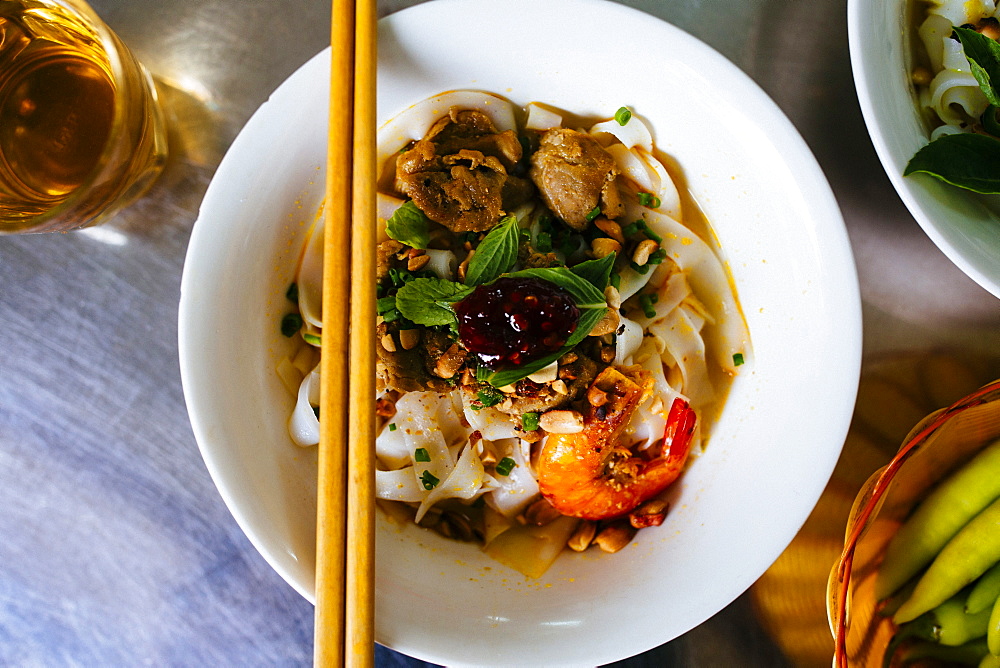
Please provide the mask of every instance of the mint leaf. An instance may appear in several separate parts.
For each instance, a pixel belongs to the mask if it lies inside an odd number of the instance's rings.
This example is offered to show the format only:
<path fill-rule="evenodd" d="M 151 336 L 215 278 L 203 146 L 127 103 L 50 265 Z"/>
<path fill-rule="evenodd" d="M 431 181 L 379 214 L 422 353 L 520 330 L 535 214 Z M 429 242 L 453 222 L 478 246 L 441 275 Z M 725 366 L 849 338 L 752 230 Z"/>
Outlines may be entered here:
<path fill-rule="evenodd" d="M 429 219 L 411 200 L 406 202 L 395 211 L 386 224 L 386 232 L 390 238 L 417 249 L 426 249 L 429 244 Z"/>
<path fill-rule="evenodd" d="M 571 269 L 563 267 L 553 267 L 551 268 L 535 268 L 523 270 L 509 274 L 511 278 L 530 277 L 548 281 L 563 289 L 571 295 L 578 308 L 583 309 L 604 309 L 607 305 L 602 289 L 598 290 L 593 283 L 575 273 Z"/>
<path fill-rule="evenodd" d="M 518 245 L 520 238 L 520 229 L 514 216 L 507 216 L 489 232 L 476 249 L 467 267 L 465 281 L 466 285 L 474 286 L 491 282 L 512 268 L 517 258 Z"/>
<path fill-rule="evenodd" d="M 400 288 L 396 294 L 396 307 L 404 317 L 416 324 L 427 326 L 457 326 L 457 320 L 451 304 L 462 299 L 472 292 L 472 287 L 437 278 L 419 278 L 408 282 Z"/>
<path fill-rule="evenodd" d="M 576 329 L 560 350 L 516 368 L 499 370 L 491 373 L 485 377 L 485 381 L 496 387 L 503 387 L 514 383 L 546 367 L 574 348 L 583 340 L 604 316 L 606 312 L 606 307 L 583 310 Z"/>
<path fill-rule="evenodd" d="M 1000 194 L 1000 140 L 985 135 L 969 133 L 943 135 L 921 148 L 910 160 L 904 172 L 904 177 L 919 172 L 926 173 L 952 185 L 982 194 Z"/>
<path fill-rule="evenodd" d="M 599 290 L 603 292 L 610 280 L 610 276 L 617 254 L 611 253 L 600 259 L 591 260 L 580 263 L 570 268 L 573 273 L 591 283 Z"/>
<path fill-rule="evenodd" d="M 956 27 L 954 33 L 961 43 L 966 56 L 970 63 L 972 72 L 990 103 L 995 106 L 1000 106 L 1000 92 L 996 89 L 1000 82 L 1000 44 L 993 40 L 971 29 Z"/>

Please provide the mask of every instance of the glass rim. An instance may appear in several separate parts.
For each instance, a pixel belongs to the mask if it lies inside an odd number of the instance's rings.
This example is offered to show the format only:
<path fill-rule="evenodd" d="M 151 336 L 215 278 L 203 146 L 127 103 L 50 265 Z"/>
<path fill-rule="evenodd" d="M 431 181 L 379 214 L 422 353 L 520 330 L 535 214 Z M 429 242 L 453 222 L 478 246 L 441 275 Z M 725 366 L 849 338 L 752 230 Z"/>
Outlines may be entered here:
<path fill-rule="evenodd" d="M 140 76 L 148 82 L 152 104 L 157 104 L 157 93 L 151 76 L 141 63 L 137 60 L 128 47 L 85 0 L 35 0 L 42 5 L 61 7 L 74 13 L 96 38 L 107 60 L 108 73 L 112 85 L 113 101 L 112 119 L 107 136 L 96 161 L 84 179 L 64 198 L 46 211 L 26 219 L 22 225 L 10 232 L 0 231 L 0 236 L 7 234 L 57 232 L 83 228 L 92 225 L 94 217 L 79 223 L 67 224 L 61 220 L 63 216 L 73 211 L 103 177 L 116 152 L 115 138 L 119 136 L 126 124 L 126 106 L 122 102 L 133 88 L 126 66 L 127 59 L 131 60 Z"/>

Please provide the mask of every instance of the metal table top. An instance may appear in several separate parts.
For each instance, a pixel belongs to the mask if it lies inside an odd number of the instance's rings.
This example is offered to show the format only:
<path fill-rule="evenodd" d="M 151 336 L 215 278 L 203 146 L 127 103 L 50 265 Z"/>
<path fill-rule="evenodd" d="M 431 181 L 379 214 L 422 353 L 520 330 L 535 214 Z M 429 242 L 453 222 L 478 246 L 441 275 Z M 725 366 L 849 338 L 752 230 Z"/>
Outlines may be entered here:
<path fill-rule="evenodd" d="M 77 233 L 0 238 L 0 556 L 0 665 L 302 665 L 311 662 L 313 610 L 258 555 L 229 514 L 203 465 L 186 414 L 178 368 L 176 321 L 183 257 L 201 198 L 223 153 L 250 115 L 287 76 L 328 43 L 329 4 L 310 0 L 92 0 L 95 8 L 165 84 L 166 100 L 176 114 L 169 167 L 147 198 L 101 228 Z M 865 323 L 865 365 L 892 354 L 954 348 L 988 353 L 1000 344 L 1000 309 L 995 299 L 958 271 L 928 240 L 895 195 L 871 147 L 856 100 L 848 55 L 845 0 L 630 0 L 624 3 L 661 17 L 711 44 L 755 79 L 790 117 L 820 160 L 843 210 L 860 273 Z M 748 593 L 688 635 L 619 665 L 793 665 L 763 628 L 759 607 Z M 379 665 L 423 665 L 380 648 Z M 405 0 L 380 2 L 382 15 L 417 3 Z"/>

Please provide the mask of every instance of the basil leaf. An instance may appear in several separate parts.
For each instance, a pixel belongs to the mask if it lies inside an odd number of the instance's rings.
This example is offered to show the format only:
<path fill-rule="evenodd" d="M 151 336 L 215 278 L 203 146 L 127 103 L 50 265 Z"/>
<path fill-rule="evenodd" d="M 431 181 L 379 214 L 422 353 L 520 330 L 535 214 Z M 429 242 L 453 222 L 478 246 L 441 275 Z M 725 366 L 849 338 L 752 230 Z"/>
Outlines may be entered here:
<path fill-rule="evenodd" d="M 419 278 L 408 282 L 401 287 L 396 294 L 396 307 L 404 317 L 416 324 L 427 326 L 457 325 L 457 320 L 451 305 L 472 293 L 473 288 L 449 281 L 435 278 Z"/>
<path fill-rule="evenodd" d="M 954 33 L 961 43 L 966 56 L 970 63 L 972 72 L 990 103 L 995 106 L 1000 106 L 1000 92 L 996 89 L 1000 82 L 1000 44 L 993 40 L 971 29 L 956 27 Z"/>
<path fill-rule="evenodd" d="M 594 284 L 565 267 L 554 267 L 550 268 L 535 268 L 522 270 L 508 275 L 515 278 L 526 277 L 536 278 L 547 281 L 563 289 L 571 295 L 578 308 L 583 309 L 592 309 L 605 308 L 607 304 L 602 290 L 598 290 Z"/>
<path fill-rule="evenodd" d="M 414 248 L 421 249 L 426 249 L 429 244 L 429 219 L 411 200 L 406 202 L 396 210 L 386 223 L 386 231 L 389 237 Z"/>
<path fill-rule="evenodd" d="M 520 229 L 514 216 L 507 216 L 489 232 L 476 249 L 470 261 L 466 271 L 465 284 L 474 286 L 491 282 L 512 268 L 517 258 L 518 245 L 520 238 Z"/>
<path fill-rule="evenodd" d="M 610 280 L 610 276 L 617 254 L 613 252 L 603 258 L 586 261 L 578 264 L 570 268 L 573 273 L 591 283 L 599 290 L 603 293 Z"/>
<path fill-rule="evenodd" d="M 983 129 L 992 136 L 1000 138 L 1000 120 L 998 120 L 997 113 L 1000 109 L 996 106 L 990 105 L 982 115 L 980 119 Z"/>
<path fill-rule="evenodd" d="M 924 172 L 952 185 L 983 194 L 1000 194 L 1000 140 L 985 135 L 969 133 L 943 135 L 921 148 L 910 160 L 904 172 L 904 177 L 919 172 Z"/>
<path fill-rule="evenodd" d="M 551 364 L 578 345 L 605 315 L 606 307 L 585 309 L 577 323 L 577 327 L 561 349 L 551 354 L 514 369 L 504 369 L 493 372 L 486 376 L 485 380 L 495 387 L 502 387 L 514 383 Z"/>

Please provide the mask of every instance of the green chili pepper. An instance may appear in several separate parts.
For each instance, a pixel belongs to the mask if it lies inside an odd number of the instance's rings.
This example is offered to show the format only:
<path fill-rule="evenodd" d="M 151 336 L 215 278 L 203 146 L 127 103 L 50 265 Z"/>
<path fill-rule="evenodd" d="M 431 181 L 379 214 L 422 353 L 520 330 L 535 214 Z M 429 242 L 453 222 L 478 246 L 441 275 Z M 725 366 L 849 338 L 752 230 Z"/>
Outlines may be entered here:
<path fill-rule="evenodd" d="M 992 607 L 994 603 L 1000 595 L 1000 565 L 999 563 L 985 573 L 976 583 L 970 592 L 965 605 L 966 613 L 973 614 Z"/>
<path fill-rule="evenodd" d="M 998 597 L 991 610 L 987 626 L 987 641 L 990 654 L 994 656 L 1000 656 L 1000 597 Z"/>
<path fill-rule="evenodd" d="M 876 580 L 875 593 L 879 600 L 885 599 L 932 561 L 948 541 L 980 511 L 1000 496 L 1000 440 L 984 450 L 937 486 L 923 501 L 895 535 L 889 545 Z"/>
<path fill-rule="evenodd" d="M 906 622 L 939 605 L 974 581 L 1000 560 L 1000 500 L 996 500 L 984 509 L 956 533 L 941 550 L 919 580 L 913 594 L 899 609 L 893 618 L 896 623 Z M 964 612 L 964 598 L 962 607 Z"/>
<path fill-rule="evenodd" d="M 956 647 L 941 645 L 932 641 L 920 641 L 900 643 L 897 650 L 886 654 L 884 666 L 906 666 L 924 659 L 933 659 L 941 661 L 950 666 L 978 666 L 984 655 L 989 654 L 986 644 L 981 638 Z"/>

